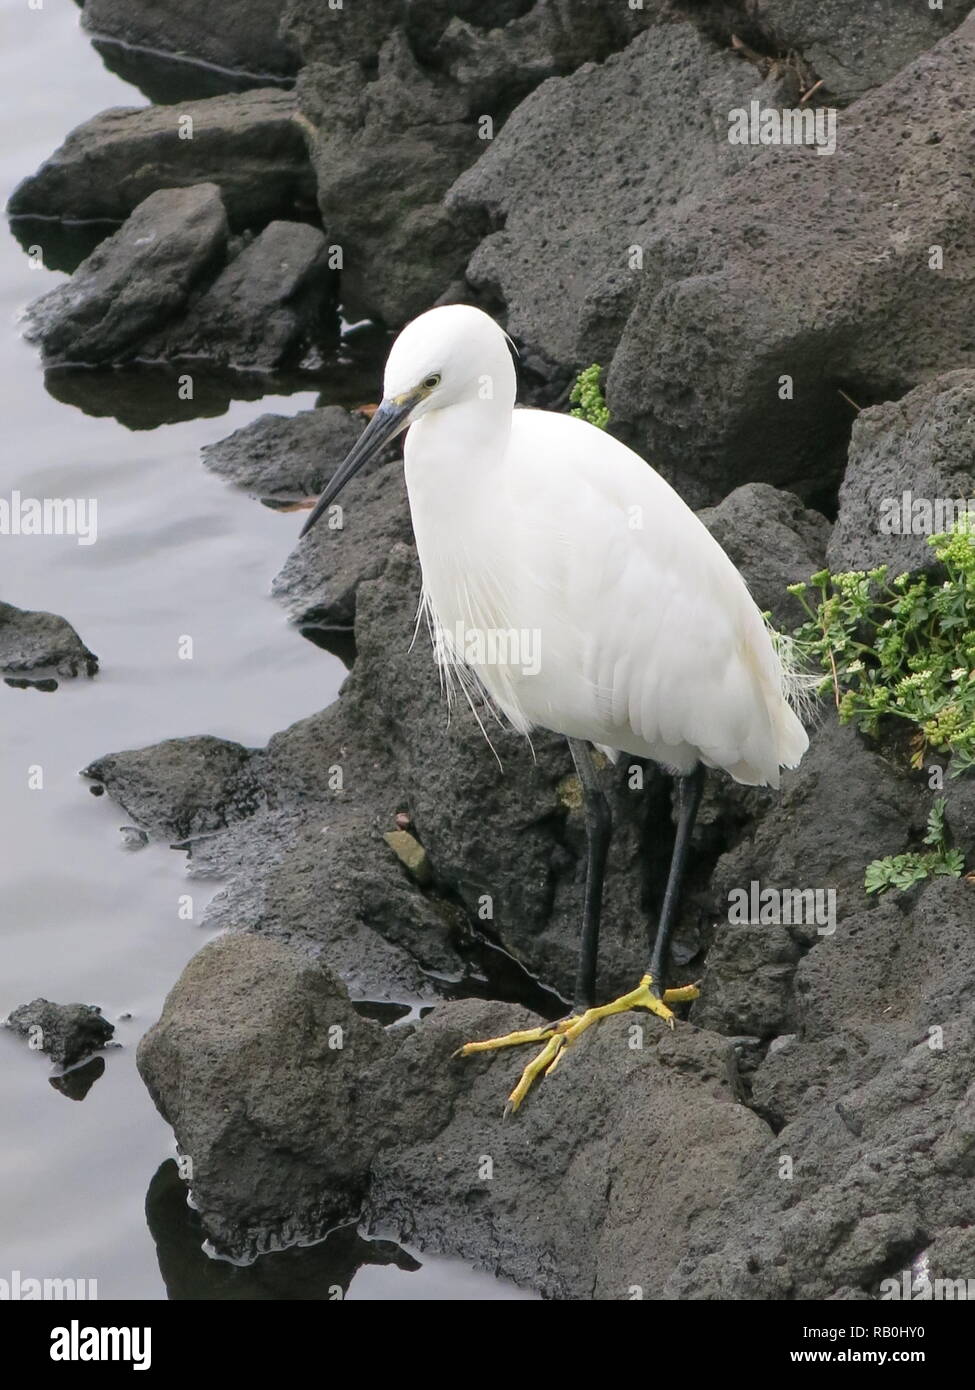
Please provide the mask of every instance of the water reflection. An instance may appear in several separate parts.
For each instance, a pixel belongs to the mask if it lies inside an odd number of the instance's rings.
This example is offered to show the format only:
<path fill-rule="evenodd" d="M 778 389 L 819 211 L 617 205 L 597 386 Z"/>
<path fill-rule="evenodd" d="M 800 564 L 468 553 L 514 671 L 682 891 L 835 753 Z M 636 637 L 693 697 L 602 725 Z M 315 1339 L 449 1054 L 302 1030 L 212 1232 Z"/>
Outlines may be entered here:
<path fill-rule="evenodd" d="M 158 1261 L 169 1299 L 174 1300 L 272 1300 L 333 1301 L 345 1296 L 356 1273 L 365 1265 L 393 1265 L 405 1272 L 420 1270 L 420 1262 L 392 1241 L 363 1239 L 354 1224 L 343 1226 L 315 1245 L 265 1254 L 249 1266 L 237 1266 L 207 1257 L 202 1248 L 206 1236 L 197 1214 L 187 1205 L 185 1188 L 173 1159 L 164 1162 L 151 1180 L 146 1200 L 146 1218 L 156 1246 Z"/>

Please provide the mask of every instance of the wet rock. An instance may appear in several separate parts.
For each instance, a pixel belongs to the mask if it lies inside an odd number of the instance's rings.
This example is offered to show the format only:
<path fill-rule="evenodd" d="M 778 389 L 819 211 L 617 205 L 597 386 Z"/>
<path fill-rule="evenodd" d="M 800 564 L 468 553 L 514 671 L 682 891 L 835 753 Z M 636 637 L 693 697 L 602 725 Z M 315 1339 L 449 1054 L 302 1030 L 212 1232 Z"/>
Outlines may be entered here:
<path fill-rule="evenodd" d="M 202 462 L 220 476 L 259 497 L 289 499 L 310 498 L 318 495 L 337 466 L 346 456 L 365 426 L 364 418 L 336 405 L 304 411 L 292 416 L 265 415 L 220 441 L 202 449 Z"/>
<path fill-rule="evenodd" d="M 0 600 L 0 669 L 6 676 L 39 678 L 52 671 L 65 679 L 82 675 L 93 677 L 98 669 L 98 659 L 84 644 L 73 627 L 64 618 L 47 612 L 23 610 Z"/>
<path fill-rule="evenodd" d="M 764 1123 L 738 1103 L 732 1051 L 721 1039 L 682 1027 L 674 1037 L 641 1020 L 615 1019 L 595 1031 L 535 1093 L 512 1124 L 502 1124 L 501 1103 L 525 1060 L 508 1053 L 459 1060 L 452 1055 L 461 1042 L 529 1023 L 525 1010 L 468 1000 L 440 1006 L 424 1022 L 387 1033 L 357 1016 L 330 974 L 290 949 L 247 934 L 230 934 L 204 950 L 190 964 L 139 1051 L 140 1070 L 192 1166 L 189 1182 L 207 1232 L 224 1254 L 272 1248 L 356 1212 L 368 1185 L 368 1216 L 431 1248 L 465 1256 L 558 1297 L 630 1298 L 637 1284 L 652 1298 L 685 1249 L 688 1228 L 717 1205 L 740 1165 L 769 1135 Z M 342 1048 L 329 1046 L 341 1028 Z"/>
<path fill-rule="evenodd" d="M 498 227 L 481 241 L 466 270 L 470 284 L 507 306 L 507 328 L 521 345 L 551 362 L 574 369 L 610 356 L 644 277 L 634 263 L 648 240 L 656 217 L 664 210 L 709 196 L 722 207 L 717 191 L 724 178 L 740 169 L 754 152 L 727 142 L 728 110 L 746 104 L 759 85 L 757 72 L 729 51 L 719 52 L 689 24 L 653 27 L 600 66 L 588 64 L 569 77 L 547 81 L 522 102 L 474 166 L 450 190 L 446 204 L 463 225 Z M 651 130 L 654 158 L 645 157 Z"/>
<path fill-rule="evenodd" d="M 273 813 L 236 827 L 211 857 L 206 841 L 192 844 L 194 873 L 209 875 L 219 866 L 222 876 L 232 875 L 232 883 L 208 906 L 206 926 L 244 928 L 308 950 L 341 979 L 355 999 L 435 1001 L 443 995 L 444 982 L 459 982 L 466 970 L 454 944 L 454 916 L 437 900 L 420 893 L 390 853 L 376 829 L 337 806 L 291 821 Z"/>
<path fill-rule="evenodd" d="M 765 1144 L 770 1132 L 756 1116 L 739 1104 L 731 1050 L 724 1040 L 681 1025 L 673 1035 L 636 1015 L 608 1020 L 579 1042 L 555 1073 L 540 1083 L 513 1120 L 503 1123 L 500 1108 L 532 1050 L 518 1048 L 476 1058 L 450 1059 L 459 1043 L 529 1025 L 533 1019 L 521 1009 L 466 1001 L 442 1006 L 406 1037 L 385 1073 L 376 1077 L 379 1145 L 372 1169 L 366 1217 L 428 1248 L 459 1254 L 556 1298 L 653 1299 L 688 1245 L 695 1248 L 697 1224 L 722 1198 L 743 1163 Z"/>
<path fill-rule="evenodd" d="M 209 736 L 170 739 L 147 748 L 125 751 L 99 758 L 84 769 L 82 775 L 101 784 L 139 825 L 156 835 L 174 839 L 214 831 L 237 819 L 249 817 L 262 803 L 262 793 L 250 765 L 251 751 L 241 745 Z"/>
<path fill-rule="evenodd" d="M 100 1009 L 94 1005 L 53 1003 L 43 998 L 38 998 L 13 1010 L 6 1020 L 6 1026 L 27 1039 L 32 1049 L 47 1053 L 55 1064 L 62 1067 L 70 1067 L 107 1045 L 114 1033 L 114 1026 L 102 1017 Z"/>
<path fill-rule="evenodd" d="M 949 529 L 958 515 L 975 506 L 975 371 L 956 371 L 924 383 L 898 401 L 887 402 L 859 413 L 854 425 L 847 468 L 841 486 L 837 521 L 828 549 L 828 564 L 834 572 L 888 565 L 890 575 L 931 567 L 937 563 L 926 536 Z"/>
<path fill-rule="evenodd" d="M 297 55 L 292 42 L 278 31 L 285 0 L 224 0 L 201 7 L 190 0 L 173 0 L 163 11 L 149 0 L 86 0 L 82 21 L 108 68 L 140 87 L 153 102 L 174 102 L 257 85 L 291 80 L 297 68 Z"/>
<path fill-rule="evenodd" d="M 27 336 L 40 344 L 47 363 L 109 363 L 135 356 L 143 340 L 184 309 L 192 289 L 221 263 L 227 242 L 227 219 L 217 187 L 208 183 L 186 189 L 160 190 L 144 200 L 119 231 L 98 246 L 69 280 L 38 300 L 29 308 Z"/>
<path fill-rule="evenodd" d="M 340 1227 L 315 1245 L 270 1252 L 247 1267 L 209 1258 L 204 1246 L 208 1235 L 197 1214 L 188 1204 L 176 1161 L 167 1158 L 154 1175 L 146 1199 L 146 1221 L 156 1245 L 157 1259 L 170 1300 L 238 1300 L 245 1296 L 255 1300 L 335 1300 L 337 1288 L 346 1292 L 359 1269 L 366 1265 L 395 1266 L 406 1272 L 421 1268 L 418 1260 L 391 1241 L 363 1239 L 353 1224 Z"/>
<path fill-rule="evenodd" d="M 191 876 L 225 883 L 209 904 L 205 921 L 209 929 L 246 929 L 302 948 L 339 975 L 356 999 L 434 1001 L 469 972 L 457 946 L 466 926 L 456 906 L 421 892 L 393 856 L 376 826 L 377 812 L 389 824 L 401 799 L 377 750 L 363 741 L 340 705 L 300 722 L 273 738 L 266 749 L 253 751 L 213 738 L 179 739 L 97 760 L 84 772 L 153 833 L 175 839 L 189 852 Z"/>
<path fill-rule="evenodd" d="M 273 582 L 271 593 L 285 605 L 291 619 L 305 628 L 314 628 L 325 632 L 350 630 L 353 626 L 359 589 L 363 582 L 377 577 L 385 568 L 393 545 L 413 541 L 402 463 L 397 461 L 352 480 L 341 496 L 341 508 L 331 526 L 326 518 L 303 539 Z M 328 465 L 329 475 L 341 459 L 336 459 Z"/>
<path fill-rule="evenodd" d="M 209 945 L 192 960 L 168 997 L 160 1020 L 144 1037 L 137 1052 L 140 1071 L 157 1107 L 176 1132 L 194 1201 L 211 1239 L 222 1253 L 241 1258 L 318 1236 L 359 1206 L 372 1150 L 366 1117 L 370 1097 L 362 1076 L 391 1050 L 381 1027 L 357 1015 L 340 983 L 314 960 L 282 943 L 248 933 L 229 934 Z"/>
<path fill-rule="evenodd" d="M 721 196 L 668 219 L 645 251 L 640 291 L 607 378 L 607 397 L 616 430 L 678 484 L 694 504 L 710 501 L 740 482 L 763 481 L 790 488 L 806 498 L 824 497 L 840 478 L 855 410 L 839 391 L 861 406 L 900 395 L 934 374 L 971 365 L 970 310 L 975 264 L 960 246 L 958 229 L 975 215 L 970 177 L 970 124 L 960 92 L 968 90 L 975 43 L 975 17 L 891 80 L 839 114 L 836 154 L 822 157 L 809 147 L 768 148 L 745 171 L 723 184 Z M 933 247 L 942 247 L 944 269 L 929 268 Z M 898 188 L 895 200 L 879 198 L 877 188 Z"/>
<path fill-rule="evenodd" d="M 945 0 L 936 7 L 925 5 L 903 5 L 894 0 L 867 6 L 849 6 L 841 0 L 759 0 L 750 7 L 752 19 L 784 53 L 791 50 L 801 54 L 823 81 L 830 99 L 849 100 L 888 80 L 962 22 L 970 10 L 969 0 Z"/>
<path fill-rule="evenodd" d="M 168 106 L 108 109 L 76 128 L 38 171 L 18 184 L 7 206 L 10 216 L 123 222 L 152 192 L 209 183 L 219 188 L 232 228 L 260 227 L 273 218 L 315 208 L 315 189 L 302 130 L 297 120 L 294 94 L 267 89 Z"/>
<path fill-rule="evenodd" d="M 755 600 L 761 610 L 771 612 L 773 625 L 787 632 L 797 625 L 803 616 L 795 600 L 786 593 L 787 586 L 808 578 L 823 567 L 830 530 L 829 522 L 818 512 L 805 508 L 799 497 L 756 482 L 736 489 L 716 507 L 701 511 L 700 518 L 745 577 Z"/>
<path fill-rule="evenodd" d="M 176 326 L 160 338 L 151 339 L 142 346 L 142 356 L 169 360 L 202 359 L 218 365 L 268 371 L 293 363 L 308 349 L 321 343 L 328 330 L 327 313 L 334 293 L 325 238 L 319 230 L 301 223 L 272 222 L 230 262 Z"/>

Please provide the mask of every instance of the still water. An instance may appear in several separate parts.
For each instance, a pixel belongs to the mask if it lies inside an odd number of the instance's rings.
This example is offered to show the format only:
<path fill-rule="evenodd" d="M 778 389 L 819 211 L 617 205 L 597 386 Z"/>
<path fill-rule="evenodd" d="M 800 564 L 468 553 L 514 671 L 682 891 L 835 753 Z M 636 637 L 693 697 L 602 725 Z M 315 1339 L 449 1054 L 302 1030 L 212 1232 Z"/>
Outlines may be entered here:
<path fill-rule="evenodd" d="M 173 1137 L 152 1106 L 135 1068 L 135 1045 L 160 1012 L 165 994 L 208 933 L 177 916 L 177 899 L 186 888 L 184 857 L 160 845 L 126 851 L 119 830 L 127 818 L 107 797 L 92 797 L 77 772 L 101 753 L 207 732 L 253 746 L 333 700 L 344 673 L 337 659 L 300 638 L 268 595 L 270 583 L 294 543 L 300 518 L 266 509 L 209 474 L 199 463 L 199 450 L 268 411 L 289 415 L 314 405 L 320 383 L 255 400 L 235 400 L 221 415 L 136 430 L 57 399 L 46 388 L 35 350 L 20 337 L 17 315 L 63 276 L 35 268 L 5 225 L 0 231 L 0 372 L 4 422 L 0 440 L 0 495 L 97 499 L 98 543 L 81 547 L 74 536 L 0 537 L 0 598 L 22 607 L 64 615 L 102 662 L 97 679 L 62 682 L 55 693 L 0 688 L 0 1015 L 39 995 L 61 1002 L 96 1002 L 115 1025 L 118 1045 L 104 1053 L 105 1069 L 80 1102 L 56 1088 L 48 1060 L 0 1029 L 0 1276 L 97 1279 L 99 1298 L 322 1298 L 339 1284 L 351 1298 L 518 1298 L 525 1294 L 454 1262 L 432 1259 L 344 1230 L 322 1246 L 274 1255 L 243 1272 L 207 1258 L 175 1173 Z M 37 10 L 20 0 L 0 0 L 0 80 L 5 97 L 0 179 L 4 197 L 81 122 L 109 105 L 146 105 L 142 94 L 106 71 L 79 28 L 72 0 L 48 0 Z M 178 642 L 192 635 L 194 660 L 179 660 Z M 44 788 L 31 791 L 27 770 L 40 766 Z M 206 903 L 196 882 L 197 917 Z"/>

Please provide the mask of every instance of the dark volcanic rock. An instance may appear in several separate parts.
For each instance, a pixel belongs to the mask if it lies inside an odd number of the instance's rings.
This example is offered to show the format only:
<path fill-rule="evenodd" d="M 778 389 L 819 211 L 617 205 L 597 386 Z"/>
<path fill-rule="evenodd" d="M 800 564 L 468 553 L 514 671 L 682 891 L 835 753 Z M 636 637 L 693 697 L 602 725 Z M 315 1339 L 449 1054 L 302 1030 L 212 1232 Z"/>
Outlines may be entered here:
<path fill-rule="evenodd" d="M 306 1236 L 327 1221 L 354 1214 L 370 1180 L 369 1216 L 435 1249 L 449 1249 L 560 1297 L 633 1298 L 635 1286 L 653 1298 L 687 1244 L 688 1228 L 718 1205 L 742 1162 L 769 1140 L 765 1125 L 737 1102 L 733 1052 L 723 1040 L 682 1027 L 674 1037 L 645 1019 L 615 1019 L 586 1038 L 530 1099 L 513 1124 L 502 1124 L 501 1103 L 531 1052 L 462 1060 L 451 1056 L 462 1041 L 530 1023 L 525 1010 L 468 1001 L 442 1006 L 420 1025 L 388 1034 L 358 1018 L 329 974 L 290 949 L 235 933 L 208 947 L 191 963 L 138 1052 L 142 1075 L 192 1163 L 191 1188 L 206 1226 L 222 1251 L 237 1254 Z M 537 1214 L 526 1228 L 526 1204 Z"/>
<path fill-rule="evenodd" d="M 890 565 L 890 575 L 930 567 L 937 562 L 925 536 L 950 528 L 955 516 L 975 505 L 975 371 L 950 372 L 916 388 L 899 401 L 881 404 L 859 413 L 854 425 L 848 464 L 840 491 L 839 513 L 827 552 L 832 571 L 867 570 L 882 564 Z M 917 523 L 917 534 L 911 532 L 912 521 Z"/>
<path fill-rule="evenodd" d="M 40 342 L 46 361 L 53 363 L 109 363 L 135 356 L 143 340 L 183 309 L 194 286 L 222 261 L 227 241 L 227 220 L 218 188 L 210 183 L 186 189 L 162 190 L 145 199 L 118 232 L 99 245 L 68 281 L 33 303 L 28 312 L 28 337 Z"/>
<path fill-rule="evenodd" d="M 339 528 L 325 519 L 300 543 L 272 584 L 272 593 L 285 604 L 291 618 L 301 625 L 327 630 L 351 628 L 355 619 L 357 589 L 363 581 L 377 577 L 385 567 L 394 544 L 413 541 L 402 463 L 397 460 L 364 477 L 354 479 L 342 493 Z"/>
<path fill-rule="evenodd" d="M 141 825 L 155 834 L 178 839 L 219 829 L 231 822 L 252 815 L 262 802 L 260 789 L 250 765 L 252 753 L 241 745 L 209 736 L 171 739 L 147 748 L 116 753 L 97 760 L 84 769 L 82 775 L 104 785 L 112 797 Z"/>
<path fill-rule="evenodd" d="M 173 330 L 144 344 L 141 352 L 147 359 L 204 359 L 219 366 L 268 370 L 291 364 L 308 348 L 319 343 L 326 334 L 326 311 L 332 302 L 333 285 L 325 239 L 320 231 L 303 223 L 273 222 L 236 256 Z"/>
<path fill-rule="evenodd" d="M 768 797 L 769 809 L 746 838 L 723 856 L 716 868 L 713 886 L 724 918 L 731 888 L 748 888 L 752 878 L 773 887 L 836 888 L 838 915 L 841 919 L 862 902 L 864 868 L 874 858 L 903 851 L 908 834 L 924 825 L 930 799 L 921 784 L 893 767 L 850 726 L 839 726 L 832 712 L 820 711 L 818 724 L 810 730 L 810 747 L 798 769 L 783 771 L 781 796 Z"/>
<path fill-rule="evenodd" d="M 796 1020 L 795 969 L 804 950 L 842 930 L 846 919 L 862 910 L 865 900 L 863 881 L 866 864 L 879 857 L 902 852 L 924 825 L 930 799 L 916 782 L 895 770 L 850 727 L 839 727 L 830 712 L 811 733 L 811 747 L 797 770 L 783 772 L 781 796 L 765 796 L 766 811 L 737 844 L 719 859 L 710 885 L 717 923 L 699 999 L 692 1007 L 692 1021 L 717 1031 L 768 1038 L 793 1029 Z M 750 899 L 752 883 L 760 890 L 809 890 L 835 894 L 833 921 L 829 920 L 829 897 L 819 898 L 822 922 L 746 925 L 736 920 L 731 908 Z"/>
<path fill-rule="evenodd" d="M 657 18 L 662 6 L 655 0 L 639 12 L 626 6 L 594 6 L 586 0 L 540 0 L 536 3 L 364 4 L 338 12 L 308 0 L 291 0 L 284 26 L 301 48 L 304 64 L 298 84 L 299 106 L 313 129 L 312 147 L 322 220 L 345 250 L 344 301 L 356 310 L 398 326 L 457 288 L 466 259 L 484 230 L 480 211 L 458 223 L 443 205 L 444 194 L 459 173 L 485 152 L 516 102 L 544 78 L 603 58 Z M 536 169 L 530 196 L 538 194 Z"/>
<path fill-rule="evenodd" d="M 855 412 L 840 391 L 862 405 L 901 394 L 935 373 L 972 364 L 971 309 L 975 264 L 965 244 L 975 211 L 971 176 L 972 115 L 962 94 L 971 88 L 975 43 L 975 16 L 892 80 L 839 114 L 836 154 L 823 157 L 807 146 L 765 149 L 746 171 L 723 184 L 721 195 L 661 224 L 659 236 L 645 250 L 640 292 L 606 380 L 614 427 L 697 503 L 712 500 L 739 482 L 764 481 L 789 487 L 807 497 L 821 495 L 838 481 Z M 933 247 L 942 248 L 944 269 L 930 268 Z M 877 188 L 897 188 L 896 199 L 878 197 Z"/>
<path fill-rule="evenodd" d="M 889 79 L 958 25 L 970 11 L 970 0 L 940 0 L 938 6 L 903 4 L 898 0 L 885 0 L 867 5 L 851 5 L 842 0 L 754 0 L 749 17 L 784 51 L 799 52 L 825 84 L 830 99 L 848 100 Z"/>
<path fill-rule="evenodd" d="M 308 950 L 340 978 L 354 999 L 433 1002 L 442 997 L 444 983 L 460 981 L 465 966 L 453 946 L 457 910 L 419 892 L 375 827 L 349 811 L 344 796 L 338 795 L 317 814 L 307 819 L 272 811 L 236 826 L 229 836 L 192 843 L 193 875 L 231 877 L 231 884 L 209 903 L 206 919 L 207 928 L 244 928 Z M 320 756 L 326 749 L 335 758 L 343 757 L 340 747 L 331 748 L 327 729 L 317 730 L 311 745 Z"/>
<path fill-rule="evenodd" d="M 230 223 L 235 229 L 262 226 L 273 217 L 315 208 L 315 188 L 302 129 L 296 118 L 295 95 L 277 90 L 260 90 L 174 106 L 108 109 L 78 127 L 36 173 L 19 183 L 7 207 L 10 216 L 122 221 L 152 192 L 209 182 L 219 187 Z"/>
<path fill-rule="evenodd" d="M 52 671 L 65 678 L 81 675 L 94 676 L 98 669 L 98 659 L 84 644 L 72 626 L 64 618 L 47 612 L 23 610 L 0 600 L 0 671 L 9 676 L 42 677 Z"/>
<path fill-rule="evenodd" d="M 273 584 L 271 592 L 285 604 L 291 618 L 302 626 L 327 630 L 350 630 L 354 621 L 356 594 L 360 582 L 380 575 L 396 541 L 411 542 L 412 536 L 401 461 L 386 461 L 400 450 L 395 444 L 351 482 L 330 515 L 297 546 Z M 298 499 L 317 496 L 367 425 L 364 416 L 333 406 L 300 413 L 293 417 L 265 416 L 203 451 L 203 461 L 217 473 L 263 498 Z"/>
<path fill-rule="evenodd" d="M 366 423 L 363 417 L 337 406 L 303 411 L 293 416 L 265 415 L 220 441 L 202 449 L 202 459 L 206 466 L 227 480 L 262 498 L 300 499 L 316 496 L 351 449 Z"/>
<path fill-rule="evenodd" d="M 584 64 L 598 63 L 616 50 L 622 48 L 642 29 L 657 22 L 666 9 L 666 0 L 645 0 L 643 7 L 593 5 L 587 0 L 542 0 L 518 6 L 524 13 L 491 19 L 481 4 L 469 2 L 466 7 L 449 4 L 415 6 L 408 18 L 408 31 L 419 52 L 425 52 L 435 31 L 440 30 L 432 55 L 434 60 L 484 111 L 508 110 L 515 100 L 549 77 L 570 72 Z M 433 22 L 425 35 L 416 32 L 415 23 L 429 14 Z M 441 29 L 444 13 L 450 13 L 450 21 Z"/>
<path fill-rule="evenodd" d="M 470 119 L 460 94 L 442 79 L 420 68 L 403 35 L 393 34 L 381 50 L 375 80 L 367 81 L 357 62 L 333 67 L 317 61 L 302 70 L 298 91 L 300 108 L 312 128 L 310 148 L 317 181 L 319 209 L 331 241 L 343 247 L 342 302 L 353 312 L 379 317 L 391 324 L 401 324 L 427 308 L 460 273 L 472 243 L 455 229 L 442 205 L 443 194 L 456 175 L 481 152 L 475 121 Z"/>
<path fill-rule="evenodd" d="M 745 577 L 755 600 L 761 610 L 771 612 L 773 624 L 786 632 L 795 627 L 802 615 L 795 601 L 786 591 L 788 585 L 807 579 L 824 565 L 830 525 L 820 513 L 805 508 L 798 497 L 765 484 L 742 485 L 715 507 L 701 511 L 700 518 Z"/>
<path fill-rule="evenodd" d="M 690 25 L 663 25 L 650 30 L 600 66 L 587 64 L 571 76 L 546 82 L 521 104 L 476 164 L 451 188 L 446 204 L 459 220 L 496 227 L 479 245 L 466 271 L 470 283 L 507 305 L 507 328 L 519 342 L 551 362 L 576 369 L 611 354 L 643 278 L 634 257 L 641 253 L 659 213 L 708 196 L 715 197 L 723 179 L 739 170 L 755 152 L 727 141 L 728 110 L 746 104 L 757 93 L 759 74 L 730 51 L 719 52 Z"/>
<path fill-rule="evenodd" d="M 466 1001 L 440 1007 L 403 1042 L 384 1076 L 375 1078 L 379 1150 L 372 1172 L 367 1216 L 425 1246 L 463 1255 L 559 1299 L 653 1299 L 688 1245 L 695 1248 L 697 1226 L 733 1186 L 741 1164 L 764 1150 L 771 1136 L 765 1124 L 738 1102 L 733 1052 L 725 1040 L 681 1025 L 674 1034 L 639 1014 L 610 1020 L 588 1033 L 536 1089 L 512 1121 L 502 1122 L 501 1106 L 533 1049 L 516 1048 L 478 1058 L 448 1060 L 459 1043 L 532 1024 L 523 1009 Z"/>
<path fill-rule="evenodd" d="M 502 108 L 529 85 L 556 72 L 569 71 L 583 63 L 599 61 L 616 48 L 621 47 L 666 10 L 666 0 L 642 0 L 641 7 L 592 5 L 589 0 L 421 0 L 360 0 L 340 11 L 312 0 L 287 0 L 283 31 L 297 43 L 306 64 L 322 58 L 336 63 L 355 62 L 368 67 L 393 31 L 400 29 L 425 65 L 449 72 L 458 85 L 490 104 L 484 109 Z"/>
<path fill-rule="evenodd" d="M 139 1069 L 158 1108 L 174 1129 L 188 1168 L 188 1179 L 197 1209 L 221 1252 L 241 1258 L 324 1234 L 328 1227 L 359 1206 L 372 1150 L 366 1120 L 370 1091 L 361 1083 L 369 1064 L 392 1050 L 381 1028 L 356 1014 L 342 985 L 317 962 L 291 947 L 251 934 L 235 932 L 207 946 L 191 962 L 168 997 L 160 1021 L 143 1037 L 138 1054 Z"/>
<path fill-rule="evenodd" d="M 39 998 L 13 1010 L 6 1020 L 6 1026 L 28 1039 L 32 1049 L 46 1052 L 57 1066 L 71 1067 L 93 1052 L 105 1047 L 114 1034 L 114 1026 L 102 1017 L 100 1009 L 94 1005 L 73 1004 L 61 1005 Z"/>
<path fill-rule="evenodd" d="M 930 1244 L 973 1220 L 972 1175 L 971 1070 L 975 1047 L 975 1013 L 972 1006 L 975 960 L 970 884 L 940 880 L 924 886 L 914 910 L 906 913 L 891 899 L 864 907 L 809 952 L 798 968 L 799 1034 L 770 1053 L 754 1077 L 754 1100 L 781 1128 L 773 1151 L 744 1166 L 726 1201 L 696 1228 L 697 1249 L 685 1255 L 665 1288 L 665 1298 L 825 1298 L 845 1288 L 877 1298 L 880 1279 L 908 1268 Z"/>
<path fill-rule="evenodd" d="M 150 0 L 86 0 L 82 22 L 109 68 L 142 88 L 152 101 L 171 102 L 292 78 L 297 68 L 297 55 L 293 43 L 279 32 L 284 0 L 210 0 L 202 6 L 191 0 L 169 0 L 164 9 Z"/>

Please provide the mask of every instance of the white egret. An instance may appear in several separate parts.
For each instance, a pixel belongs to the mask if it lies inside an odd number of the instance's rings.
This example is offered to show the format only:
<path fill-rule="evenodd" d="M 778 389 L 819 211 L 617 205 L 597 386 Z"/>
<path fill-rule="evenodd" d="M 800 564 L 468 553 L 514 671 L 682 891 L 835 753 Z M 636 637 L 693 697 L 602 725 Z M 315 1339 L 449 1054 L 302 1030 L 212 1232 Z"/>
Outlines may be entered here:
<path fill-rule="evenodd" d="M 569 1046 L 603 1016 L 645 1007 L 673 1026 L 671 1003 L 696 997 L 696 987 L 663 990 L 666 955 L 706 768 L 722 769 L 741 784 L 778 786 L 781 766 L 795 767 L 809 742 L 790 701 L 790 676 L 740 572 L 684 501 L 644 460 L 614 437 L 575 417 L 515 406 L 516 374 L 505 334 L 486 313 L 466 305 L 434 308 L 409 324 L 392 345 L 385 370 L 383 399 L 360 439 L 326 487 L 301 534 L 315 524 L 357 470 L 409 425 L 403 456 L 412 520 L 422 573 L 422 600 L 448 689 L 455 676 L 469 696 L 476 691 L 519 732 L 540 726 L 567 736 L 584 794 L 588 856 L 575 1013 L 560 1022 L 466 1045 L 463 1054 L 521 1043 L 543 1043 L 508 1099 L 516 1109 L 538 1075 L 551 1072 Z M 603 874 L 611 831 L 608 803 L 600 788 L 589 745 L 654 760 L 678 778 L 678 822 L 669 875 L 648 969 L 636 989 L 607 1005 L 594 1005 Z"/>

